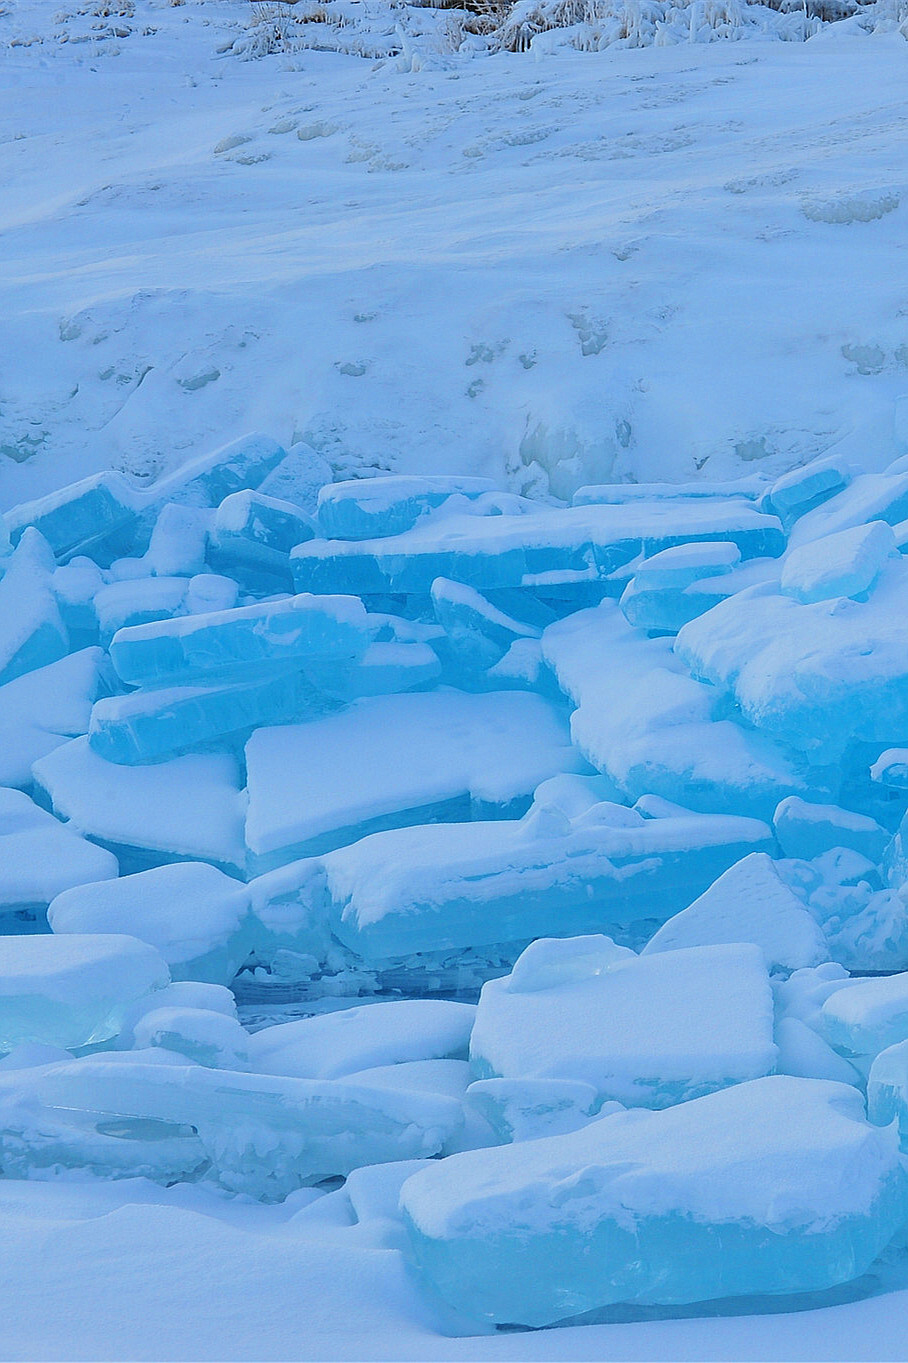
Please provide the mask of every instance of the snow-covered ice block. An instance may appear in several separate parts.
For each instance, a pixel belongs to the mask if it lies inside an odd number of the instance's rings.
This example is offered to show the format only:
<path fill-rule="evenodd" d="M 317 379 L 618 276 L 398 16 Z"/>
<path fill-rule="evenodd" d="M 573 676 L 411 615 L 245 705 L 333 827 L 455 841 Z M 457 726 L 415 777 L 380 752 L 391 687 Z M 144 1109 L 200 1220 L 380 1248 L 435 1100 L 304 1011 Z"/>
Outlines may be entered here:
<path fill-rule="evenodd" d="M 96 595 L 105 584 L 105 575 L 92 559 L 82 556 L 76 556 L 66 564 L 56 568 L 53 572 L 51 584 L 65 626 L 69 635 L 71 647 L 89 646 L 98 643 L 98 624 L 94 601 Z"/>
<path fill-rule="evenodd" d="M 48 920 L 54 933 L 128 933 L 155 946 L 167 962 L 174 979 L 229 984 L 253 947 L 253 926 L 250 920 L 249 894 L 245 886 L 207 863 L 179 862 L 98 884 L 83 885 L 60 893 L 49 907 Z"/>
<path fill-rule="evenodd" d="M 495 810 L 527 799 L 539 782 L 559 771 L 577 770 L 583 761 L 570 745 L 566 722 L 560 710 L 541 697 L 509 691 L 476 695 L 444 688 L 431 692 L 371 697 L 356 701 L 347 710 L 299 725 L 257 729 L 246 745 L 249 800 L 245 835 L 256 871 L 347 843 L 378 829 L 411 824 L 439 814 L 452 819 L 469 811 L 471 801 Z"/>
<path fill-rule="evenodd" d="M 605 1113 L 594 1085 L 571 1080 L 527 1078 L 517 1079 L 496 1078 L 474 1081 L 467 1090 L 466 1099 L 487 1121 L 501 1143 L 531 1140 L 577 1130 L 598 1116 L 620 1110 L 624 1106 L 616 1102 L 607 1104 Z"/>
<path fill-rule="evenodd" d="M 208 572 L 201 572 L 189 579 L 183 605 L 185 613 L 191 615 L 230 610 L 235 607 L 239 593 L 238 583 L 231 577 Z"/>
<path fill-rule="evenodd" d="M 863 1090 L 866 1081 L 858 1068 L 832 1049 L 822 1037 L 798 1018 L 791 1016 L 784 1016 L 777 1019 L 774 1035 L 778 1051 L 776 1072 L 803 1078 L 825 1079 L 850 1084 Z"/>
<path fill-rule="evenodd" d="M 844 597 L 858 597 L 872 588 L 887 560 L 899 554 L 892 528 L 883 521 L 875 520 L 801 545 L 786 556 L 781 569 L 780 588 L 783 593 L 804 604 Z"/>
<path fill-rule="evenodd" d="M 825 502 L 848 485 L 850 474 L 846 469 L 832 460 L 813 460 L 810 464 L 793 470 L 776 480 L 766 493 L 761 502 L 761 508 L 777 515 L 787 529 L 802 515 Z"/>
<path fill-rule="evenodd" d="M 111 553 L 123 552 L 143 500 L 142 494 L 130 485 L 123 475 L 113 471 L 106 471 L 88 477 L 35 500 L 15 507 L 4 516 L 13 542 L 17 543 L 27 527 L 35 527 L 49 543 L 56 557 L 62 560 L 84 552 L 109 563 Z"/>
<path fill-rule="evenodd" d="M 42 909 L 57 895 L 67 889 L 91 882 L 113 880 L 118 874 L 117 860 L 111 853 L 89 842 L 34 803 L 24 792 L 0 787 L 0 913 Z"/>
<path fill-rule="evenodd" d="M 776 810 L 773 819 L 776 836 L 786 857 L 810 860 L 837 847 L 851 848 L 875 863 L 880 862 L 891 838 L 885 829 L 870 817 L 832 805 L 809 804 L 795 795 L 783 800 Z"/>
<path fill-rule="evenodd" d="M 870 776 L 873 781 L 890 787 L 897 790 L 908 789 L 908 748 L 887 748 L 879 757 L 870 768 Z"/>
<path fill-rule="evenodd" d="M 481 477 L 396 475 L 369 479 L 353 480 L 322 486 L 318 496 L 318 526 L 320 535 L 325 539 L 364 540 L 397 535 L 412 528 L 418 520 L 454 496 L 470 500 L 495 491 L 495 482 Z"/>
<path fill-rule="evenodd" d="M 312 1079 L 338 1079 L 369 1068 L 412 1061 L 466 1058 L 476 1006 L 443 1000 L 395 1000 L 359 1006 L 266 1028 L 249 1038 L 251 1068 L 264 1073 Z"/>
<path fill-rule="evenodd" d="M 775 744 L 722 716 L 721 697 L 715 689 L 689 677 L 667 639 L 648 639 L 628 624 L 614 601 L 604 601 L 599 607 L 573 614 L 544 630 L 542 652 L 563 691 L 577 707 L 571 719 L 571 735 L 585 757 L 614 782 L 617 789 L 630 801 L 651 793 L 704 812 L 724 812 L 768 818 L 783 795 L 806 792 L 804 779 L 789 756 Z"/>
<path fill-rule="evenodd" d="M 31 1085 L 38 1103 L 70 1121 L 77 1115 L 103 1117 L 106 1130 L 115 1118 L 194 1129 L 211 1166 L 206 1176 L 229 1190 L 268 1200 L 280 1200 L 297 1187 L 348 1173 L 364 1165 L 437 1155 L 463 1123 L 461 1103 L 445 1095 L 426 1092 L 394 1091 L 342 1081 L 318 1081 L 217 1069 L 197 1064 L 149 1063 L 149 1055 L 168 1056 L 159 1048 L 149 1051 L 75 1061 L 37 1071 Z M 74 1139 L 69 1162 L 80 1163 L 80 1144 Z M 0 1108 L 0 1150 L 5 1143 L 5 1115 Z M 134 1131 L 140 1156 L 144 1153 L 141 1127 Z"/>
<path fill-rule="evenodd" d="M 114 638 L 109 652 L 120 678 L 135 685 L 152 685 L 196 677 L 210 671 L 260 664 L 281 665 L 307 659 L 360 659 L 370 641 L 366 611 L 361 602 L 349 596 L 317 597 L 304 594 L 269 602 L 125 629 Z"/>
<path fill-rule="evenodd" d="M 701 613 L 733 590 L 690 593 L 689 588 L 705 579 L 715 586 L 717 580 L 730 575 L 742 558 L 737 545 L 719 541 L 702 543 L 693 542 L 664 550 L 640 562 L 620 598 L 620 608 L 630 623 L 641 629 L 675 632 L 688 620 Z"/>
<path fill-rule="evenodd" d="M 234 576 L 252 590 L 289 587 L 292 583 L 289 554 L 292 547 L 316 537 L 313 519 L 295 505 L 251 491 L 242 491 L 225 498 L 215 514 L 207 550 L 208 562 L 217 570 Z"/>
<path fill-rule="evenodd" d="M 903 1151 L 908 1150 L 908 1039 L 889 1046 L 876 1055 L 871 1065 L 867 1085 L 867 1107 L 869 1121 L 886 1128 L 897 1119 L 900 1139 Z"/>
<path fill-rule="evenodd" d="M 772 1075 L 659 1112 L 617 1112 L 567 1135 L 457 1155 L 416 1172 L 401 1188 L 401 1201 L 418 1269 L 444 1300 L 474 1318 L 500 1324 L 547 1325 L 615 1303 L 675 1305 L 727 1297 L 759 1297 L 824 1289 L 860 1276 L 888 1244 L 908 1214 L 908 1194 L 894 1132 L 865 1122 L 861 1095 L 849 1087 L 823 1081 Z"/>
<path fill-rule="evenodd" d="M 879 745 L 896 744 L 908 730 L 908 618 L 904 609 L 908 590 L 908 563 L 902 558 L 888 561 L 868 601 L 843 598 L 804 605 L 768 586 L 751 588 L 722 603 L 682 628 L 674 644 L 675 652 L 697 676 L 736 701 L 747 723 L 803 752 L 814 764 L 838 762 L 845 748 L 856 739 Z"/>
<path fill-rule="evenodd" d="M 331 700 L 347 702 L 366 696 L 385 695 L 419 689 L 432 689 L 442 676 L 442 666 L 437 652 L 428 642 L 391 638 L 378 640 L 370 644 L 360 659 L 355 662 L 345 660 L 336 662 L 318 661 L 306 664 L 306 677 Z M 304 712 L 301 706 L 292 718 L 304 718 Z"/>
<path fill-rule="evenodd" d="M 92 708 L 88 738 L 93 751 L 112 763 L 132 765 L 151 762 L 171 753 L 235 735 L 243 736 L 257 726 L 290 722 L 325 710 L 325 703 L 301 671 L 292 671 L 246 681 L 235 678 L 211 685 L 178 685 L 147 689 L 100 699 Z"/>
<path fill-rule="evenodd" d="M 168 984 L 170 977 L 165 963 L 155 948 L 128 935 L 91 934 L 60 937 L 45 935 L 0 936 L 0 1050 L 8 1051 L 25 1042 L 40 1042 L 69 1049 L 106 1041 L 117 1035 L 126 1009 L 144 996 Z"/>
<path fill-rule="evenodd" d="M 53 589 L 53 556 L 46 540 L 35 530 L 27 528 L 7 563 L 6 572 L 0 580 L 0 685 L 58 660 L 69 652 L 69 639 Z"/>
<path fill-rule="evenodd" d="M 635 572 L 635 581 L 640 589 L 671 588 L 682 589 L 705 577 L 713 577 L 730 572 L 741 560 L 740 550 L 736 544 L 717 541 L 690 542 L 667 549 L 641 561 Z"/>
<path fill-rule="evenodd" d="M 470 1047 L 471 1064 L 477 1078 L 566 1078 L 593 1085 L 600 1100 L 612 1099 L 633 1107 L 666 1107 L 726 1086 L 764 1075 L 774 1069 L 773 999 L 762 951 L 753 944 L 703 946 L 639 957 L 600 936 L 601 949 L 590 950 L 590 939 L 580 938 L 573 957 L 570 941 L 535 941 L 517 961 L 513 974 L 483 985 Z M 559 973 L 554 979 L 545 973 L 549 954 L 554 953 Z M 532 960 L 532 972 L 521 963 Z"/>
<path fill-rule="evenodd" d="M 167 503 L 159 511 L 151 534 L 149 546 L 144 556 L 144 562 L 151 573 L 157 576 L 191 576 L 204 570 L 208 537 L 213 518 L 211 509 Z"/>
<path fill-rule="evenodd" d="M 116 632 L 125 627 L 133 627 L 159 621 L 167 621 L 173 616 L 182 613 L 187 587 L 187 578 L 180 576 L 148 577 L 115 581 L 99 589 L 94 598 L 94 606 L 102 643 L 109 644 Z"/>
<path fill-rule="evenodd" d="M 781 968 L 791 970 L 813 967 L 829 959 L 829 950 L 822 930 L 803 902 L 780 875 L 773 860 L 766 853 L 752 853 L 727 870 L 690 906 L 667 921 L 656 933 L 643 950 L 643 955 L 721 943 L 751 942 L 761 947 L 769 970 Z"/>
<path fill-rule="evenodd" d="M 446 633 L 446 650 L 454 667 L 467 673 L 484 670 L 499 662 L 514 642 L 520 640 L 539 640 L 542 632 L 540 628 L 511 617 L 470 586 L 439 577 L 431 585 L 431 599 L 435 617 Z"/>
<path fill-rule="evenodd" d="M 45 792 L 57 816 L 70 820 L 73 828 L 117 852 L 124 873 L 179 860 L 205 860 L 234 870 L 242 867 L 245 853 L 243 835 L 244 800 L 237 760 L 229 754 L 190 754 L 154 765 L 131 767 L 108 762 L 92 750 L 86 736 L 62 745 L 33 766 L 34 782 Z"/>
<path fill-rule="evenodd" d="M 573 493 L 572 502 L 574 506 L 601 504 L 623 505 L 650 501 L 725 498 L 741 498 L 751 501 L 757 500 L 765 491 L 766 483 L 760 476 L 727 481 L 700 480 L 684 483 L 615 483 L 583 486 Z"/>
<path fill-rule="evenodd" d="M 100 647 L 89 647 L 0 686 L 0 785 L 27 786 L 31 783 L 31 767 L 34 762 L 72 738 L 87 733 L 94 701 L 109 691 L 114 679 L 109 663 Z"/>
<path fill-rule="evenodd" d="M 768 828 L 761 822 L 732 816 L 704 816 L 685 811 L 674 817 L 652 818 L 593 796 L 573 810 L 544 782 L 526 819 L 424 825 L 377 833 L 323 857 L 332 926 L 336 937 L 366 960 L 381 960 L 421 952 L 520 942 L 536 936 L 573 935 L 610 928 L 628 929 L 644 920 L 659 922 L 685 906 L 746 852 L 772 846 Z"/>
<path fill-rule="evenodd" d="M 164 1009 L 194 1012 L 217 1013 L 238 1022 L 236 999 L 231 990 L 222 985 L 193 981 L 174 981 L 151 994 L 143 997 L 125 1011 L 116 1043 L 117 1051 L 129 1051 L 135 1047 L 135 1030 L 148 1013 Z"/>
<path fill-rule="evenodd" d="M 274 439 L 262 434 L 248 434 L 209 454 L 183 464 L 173 473 L 155 483 L 146 495 L 148 503 L 156 510 L 168 501 L 199 507 L 216 507 L 230 494 L 244 490 L 257 488 L 270 473 L 277 469 L 286 457 L 286 451 Z"/>
<path fill-rule="evenodd" d="M 286 455 L 258 486 L 258 490 L 264 495 L 288 502 L 314 517 L 317 510 L 318 495 L 322 487 L 332 481 L 333 474 L 329 462 L 310 445 L 303 441 L 299 441 L 289 447 Z"/>
<path fill-rule="evenodd" d="M 190 1007 L 167 1006 L 148 1010 L 137 1022 L 134 1029 L 134 1046 L 139 1050 L 158 1047 L 186 1058 L 194 1063 L 216 1069 L 245 1070 L 249 1068 L 248 1034 L 236 1019 L 214 1010 Z"/>
<path fill-rule="evenodd" d="M 894 526 L 908 518 L 908 471 L 861 474 L 849 485 L 821 505 L 801 516 L 791 531 L 790 544 L 794 548 L 830 535 L 877 520 Z"/>
<path fill-rule="evenodd" d="M 846 989 L 837 989 L 824 1002 L 821 1012 L 823 1035 L 834 1048 L 849 1057 L 872 1057 L 888 1047 L 908 1039 L 908 971 L 894 975 L 865 979 Z"/>
<path fill-rule="evenodd" d="M 297 590 L 353 592 L 359 594 L 399 592 L 428 595 L 433 581 L 440 576 L 467 582 L 479 591 L 543 582 L 541 575 L 580 573 L 583 581 L 602 579 L 640 554 L 651 555 L 662 549 L 692 540 L 721 540 L 736 543 L 743 557 L 776 557 L 786 544 L 778 519 L 758 513 L 748 502 L 729 499 L 619 506 L 599 505 L 525 511 L 521 514 L 477 515 L 452 514 L 428 519 L 411 530 L 389 538 L 360 541 L 314 540 L 295 549 L 291 557 Z"/>

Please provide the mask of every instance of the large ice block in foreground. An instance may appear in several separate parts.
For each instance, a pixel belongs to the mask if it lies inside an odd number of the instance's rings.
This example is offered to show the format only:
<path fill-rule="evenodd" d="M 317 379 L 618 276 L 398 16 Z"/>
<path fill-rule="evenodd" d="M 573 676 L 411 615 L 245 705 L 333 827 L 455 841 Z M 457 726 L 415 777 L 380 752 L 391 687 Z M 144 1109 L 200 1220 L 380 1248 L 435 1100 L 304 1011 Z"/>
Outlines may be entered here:
<path fill-rule="evenodd" d="M 112 854 L 79 836 L 75 830 L 62 824 L 19 790 L 0 787 L 0 913 L 7 915 L 13 912 L 43 921 L 43 910 L 56 895 L 71 887 L 118 877 L 118 863 Z M 16 930 L 24 930 L 24 923 L 19 923 Z"/>
<path fill-rule="evenodd" d="M 54 933 L 128 933 L 155 946 L 166 960 L 174 980 L 192 980 L 228 985 L 251 951 L 254 936 L 249 918 L 249 896 L 244 885 L 207 863 L 183 862 L 159 867 L 99 884 L 88 884 L 62 892 L 52 902 L 47 917 Z"/>
<path fill-rule="evenodd" d="M 822 930 L 804 903 L 780 875 L 773 860 L 764 853 L 753 853 L 731 867 L 691 905 L 667 921 L 644 948 L 643 955 L 717 943 L 751 942 L 761 947 L 769 969 L 781 968 L 791 970 L 813 967 L 829 959 L 829 950 Z"/>
<path fill-rule="evenodd" d="M 603 800 L 594 789 L 573 811 L 551 782 L 538 789 L 534 807 L 524 820 L 425 825 L 377 833 L 323 857 L 334 935 L 366 960 L 382 960 L 420 951 L 463 949 L 484 944 L 525 942 L 528 938 L 630 928 L 638 922 L 658 923 L 685 906 L 743 854 L 772 846 L 767 826 L 757 821 L 731 816 L 704 816 L 681 810 L 670 817 L 646 818 L 639 812 Z"/>
<path fill-rule="evenodd" d="M 763 1297 L 820 1290 L 860 1277 L 908 1217 L 908 1194 L 894 1130 L 868 1125 L 858 1091 L 833 1082 L 772 1075 L 662 1111 L 611 1114 L 571 1134 L 453 1156 L 416 1172 L 401 1188 L 401 1205 L 410 1231 L 413 1257 L 424 1278 L 445 1301 L 476 1320 L 543 1327 L 614 1303 L 674 1305 L 743 1296 Z"/>
<path fill-rule="evenodd" d="M 758 513 L 749 502 L 727 499 L 622 506 L 598 505 L 527 511 L 522 514 L 476 515 L 454 514 L 430 518 L 406 532 L 388 538 L 358 541 L 321 538 L 299 546 L 292 554 L 294 578 L 299 591 L 348 591 L 361 594 L 400 592 L 428 595 L 432 581 L 441 576 L 467 582 L 478 590 L 516 586 L 545 574 L 571 572 L 599 581 L 640 554 L 648 555 L 685 541 L 721 540 L 736 543 L 743 557 L 776 557 L 784 548 L 784 537 L 778 519 Z"/>
<path fill-rule="evenodd" d="M 0 1050 L 8 1051 L 25 1042 L 38 1042 L 72 1049 L 116 1037 L 126 1010 L 139 999 L 168 984 L 170 977 L 165 963 L 155 948 L 128 935 L 97 934 L 60 937 L 45 935 L 0 936 Z"/>
<path fill-rule="evenodd" d="M 648 639 L 629 625 L 614 602 L 605 600 L 599 607 L 575 613 L 545 629 L 542 640 L 543 655 L 565 693 L 577 707 L 570 722 L 573 738 L 583 753 L 631 801 L 650 792 L 694 809 L 769 817 L 783 795 L 806 792 L 804 778 L 785 750 L 724 716 L 719 691 L 690 677 L 673 653 L 670 639 Z"/>
<path fill-rule="evenodd" d="M 444 1000 L 406 999 L 372 1003 L 266 1028 L 249 1038 L 249 1051 L 252 1068 L 260 1072 L 314 1079 L 338 1079 L 369 1068 L 425 1060 L 466 1058 L 470 1035 L 477 1011 L 474 1005 Z"/>
<path fill-rule="evenodd" d="M 61 616 L 53 586 L 53 557 L 46 542 L 36 530 L 27 529 L 9 559 L 5 574 L 0 581 L 0 685 L 65 657 L 69 650 L 69 637 Z"/>
<path fill-rule="evenodd" d="M 115 635 L 109 652 L 119 676 L 128 683 L 147 686 L 195 678 L 212 671 L 266 663 L 277 666 L 307 659 L 358 659 L 371 642 L 367 617 L 362 602 L 350 597 L 315 597 L 305 594 L 270 602 L 128 628 Z"/>
<path fill-rule="evenodd" d="M 496 810 L 527 799 L 539 782 L 559 771 L 574 771 L 585 764 L 570 745 L 565 718 L 559 708 L 535 695 L 493 691 L 480 696 L 442 687 L 432 692 L 363 698 L 341 712 L 303 724 L 257 730 L 246 745 L 249 803 L 245 834 L 256 872 L 295 858 L 331 849 L 378 829 L 414 823 L 439 814 L 450 819 L 470 812 L 470 802 Z"/>
<path fill-rule="evenodd" d="M 190 754 L 149 766 L 122 766 L 107 761 L 92 750 L 86 736 L 62 745 L 33 765 L 35 784 L 45 792 L 57 816 L 70 820 L 73 828 L 117 852 L 124 873 L 142 870 L 170 861 L 205 860 L 230 869 L 241 869 L 244 860 L 243 821 L 245 804 L 237 761 L 228 753 Z"/>
<path fill-rule="evenodd" d="M 48 1067 L 19 1082 L 19 1093 L 32 1094 L 36 1112 L 5 1112 L 4 1084 L 0 1081 L 0 1165 L 7 1148 L 25 1135 L 35 1166 L 47 1161 L 39 1140 L 28 1141 L 29 1130 L 40 1130 L 48 1115 L 70 1126 L 56 1132 L 56 1163 L 85 1166 L 107 1176 L 134 1176 L 122 1154 L 115 1169 L 96 1164 L 92 1135 L 117 1130 L 125 1147 L 132 1146 L 136 1163 L 147 1158 L 148 1136 L 176 1138 L 194 1132 L 210 1165 L 204 1176 L 233 1191 L 268 1200 L 280 1200 L 296 1188 L 367 1165 L 437 1155 L 464 1121 L 460 1102 L 441 1093 L 394 1091 L 345 1081 L 316 1081 L 211 1068 L 196 1064 L 179 1064 L 180 1057 L 159 1048 L 149 1051 L 86 1059 Z M 19 1159 L 28 1167 L 28 1153 Z"/>
<path fill-rule="evenodd" d="M 364 540 L 397 535 L 411 529 L 418 520 L 453 497 L 472 500 L 495 491 L 495 484 L 488 478 L 446 475 L 437 476 L 397 475 L 368 479 L 358 479 L 322 486 L 318 498 L 318 526 L 321 536 L 327 539 Z"/>
<path fill-rule="evenodd" d="M 639 957 L 602 936 L 554 941 L 540 939 L 530 945 L 516 963 L 512 974 L 483 985 L 470 1047 L 471 1065 L 477 1078 L 558 1078 L 592 1084 L 602 1101 L 612 1099 L 633 1107 L 667 1107 L 717 1089 L 767 1074 L 774 1068 L 773 1003 L 766 966 L 760 949 L 749 943 L 698 947 Z"/>

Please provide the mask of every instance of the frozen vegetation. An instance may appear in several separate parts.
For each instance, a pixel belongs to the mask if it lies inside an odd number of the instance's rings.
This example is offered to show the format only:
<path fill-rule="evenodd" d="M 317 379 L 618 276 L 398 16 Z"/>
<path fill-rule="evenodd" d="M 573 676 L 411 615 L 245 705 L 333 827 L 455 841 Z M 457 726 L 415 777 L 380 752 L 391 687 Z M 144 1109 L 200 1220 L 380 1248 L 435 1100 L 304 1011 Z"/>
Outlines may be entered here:
<path fill-rule="evenodd" d="M 9 0 L 0 11 L 0 223 L 0 1191 L 3 1359 L 903 1359 L 908 1319 L 908 304 L 897 286 L 903 250 L 905 15 L 897 4 L 524 0 L 441 7 L 369 0 L 263 5 L 224 0 L 49 7 L 44 0 Z"/>

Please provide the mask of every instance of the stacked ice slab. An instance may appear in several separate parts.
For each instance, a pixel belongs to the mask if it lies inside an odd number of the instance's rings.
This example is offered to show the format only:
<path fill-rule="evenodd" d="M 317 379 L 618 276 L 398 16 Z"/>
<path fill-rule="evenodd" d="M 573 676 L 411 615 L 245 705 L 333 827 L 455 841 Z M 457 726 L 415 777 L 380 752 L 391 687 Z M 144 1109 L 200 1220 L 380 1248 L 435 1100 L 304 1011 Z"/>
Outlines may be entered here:
<path fill-rule="evenodd" d="M 908 824 L 908 639 L 905 634 L 908 473 L 858 474 L 831 458 L 769 482 L 583 488 L 571 506 L 543 506 L 475 477 L 381 477 L 336 484 L 315 452 L 248 436 L 144 489 L 107 472 L 7 514 L 0 535 L 0 902 L 0 1173 L 35 1178 L 77 1168 L 101 1176 L 202 1181 L 261 1200 L 353 1174 L 341 1197 L 364 1198 L 365 1166 L 392 1163 L 383 1213 L 433 1291 L 471 1321 L 542 1326 L 624 1303 L 669 1310 L 683 1302 L 823 1291 L 861 1275 L 908 1219 L 899 1141 L 908 1149 Z M 256 1031 L 242 1025 L 231 987 L 258 1007 L 272 997 L 310 1014 Z"/>

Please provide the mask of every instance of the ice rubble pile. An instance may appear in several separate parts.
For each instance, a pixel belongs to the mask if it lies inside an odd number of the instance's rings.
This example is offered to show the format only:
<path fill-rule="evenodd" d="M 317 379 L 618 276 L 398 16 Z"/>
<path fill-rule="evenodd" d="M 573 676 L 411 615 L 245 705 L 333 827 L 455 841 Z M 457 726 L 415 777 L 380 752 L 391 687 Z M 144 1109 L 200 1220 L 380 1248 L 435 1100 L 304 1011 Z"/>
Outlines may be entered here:
<path fill-rule="evenodd" d="M 428 1291 L 472 1321 L 533 1327 L 633 1303 L 670 1309 L 684 1302 L 821 1291 L 861 1276 L 908 1220 L 908 820 L 908 467 L 861 475 L 828 459 L 766 485 L 584 487 L 569 506 L 540 506 L 479 478 L 389 477 L 311 487 L 328 474 L 312 451 L 250 436 L 144 490 L 106 472 L 5 514 L 0 536 L 0 1169 L 9 1176 L 187 1179 L 267 1200 L 382 1164 L 401 1199 L 386 1209 Z M 275 1022 L 275 1002 L 304 1015 Z"/>

